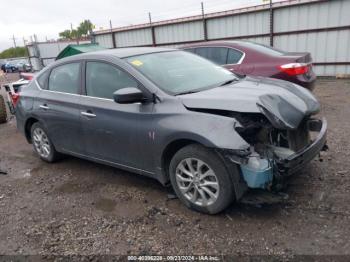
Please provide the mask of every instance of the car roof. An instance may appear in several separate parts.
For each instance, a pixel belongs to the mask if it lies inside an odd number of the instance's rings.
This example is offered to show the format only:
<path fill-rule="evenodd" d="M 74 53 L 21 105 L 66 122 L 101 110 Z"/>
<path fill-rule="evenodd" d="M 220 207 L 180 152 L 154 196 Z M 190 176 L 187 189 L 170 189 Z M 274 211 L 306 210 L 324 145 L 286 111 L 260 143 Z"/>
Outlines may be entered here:
<path fill-rule="evenodd" d="M 176 51 L 177 49 L 168 48 L 154 47 L 132 47 L 130 48 L 123 48 L 109 49 L 91 52 L 86 53 L 77 55 L 72 57 L 77 57 L 97 55 L 103 55 L 114 56 L 119 58 L 123 58 L 140 55 L 153 53 L 164 52 L 172 51 Z"/>
<path fill-rule="evenodd" d="M 213 40 L 209 41 L 203 41 L 187 44 L 183 45 L 182 48 L 193 46 L 209 45 L 226 44 L 238 44 L 243 43 L 246 41 L 234 40 Z"/>

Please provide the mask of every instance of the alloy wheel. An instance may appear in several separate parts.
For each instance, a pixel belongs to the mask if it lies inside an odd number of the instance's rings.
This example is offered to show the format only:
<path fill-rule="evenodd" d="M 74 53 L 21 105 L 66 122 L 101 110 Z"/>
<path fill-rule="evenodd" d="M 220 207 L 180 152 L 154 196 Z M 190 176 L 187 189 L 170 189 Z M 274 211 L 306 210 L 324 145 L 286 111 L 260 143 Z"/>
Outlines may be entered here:
<path fill-rule="evenodd" d="M 191 202 L 197 205 L 202 206 L 208 206 L 214 203 L 218 199 L 219 193 L 219 183 L 214 171 L 210 167 L 208 164 L 201 160 L 196 158 L 186 158 L 180 162 L 176 168 L 176 175 L 175 175 L 177 184 L 182 194 Z"/>
<path fill-rule="evenodd" d="M 38 127 L 39 128 L 35 128 L 33 132 L 33 141 L 35 148 L 37 152 L 41 157 L 46 158 L 50 155 L 51 150 L 51 146 L 48 138 L 46 134 L 42 129 Z"/>

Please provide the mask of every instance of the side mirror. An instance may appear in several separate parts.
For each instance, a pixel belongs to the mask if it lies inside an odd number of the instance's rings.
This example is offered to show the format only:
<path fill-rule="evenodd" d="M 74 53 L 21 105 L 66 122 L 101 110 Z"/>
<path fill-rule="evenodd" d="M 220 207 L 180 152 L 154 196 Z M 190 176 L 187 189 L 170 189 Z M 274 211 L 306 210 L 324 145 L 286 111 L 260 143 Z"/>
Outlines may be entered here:
<path fill-rule="evenodd" d="M 115 102 L 121 104 L 141 103 L 145 102 L 147 99 L 142 92 L 138 89 L 134 87 L 127 87 L 118 90 L 113 93 L 113 97 Z"/>

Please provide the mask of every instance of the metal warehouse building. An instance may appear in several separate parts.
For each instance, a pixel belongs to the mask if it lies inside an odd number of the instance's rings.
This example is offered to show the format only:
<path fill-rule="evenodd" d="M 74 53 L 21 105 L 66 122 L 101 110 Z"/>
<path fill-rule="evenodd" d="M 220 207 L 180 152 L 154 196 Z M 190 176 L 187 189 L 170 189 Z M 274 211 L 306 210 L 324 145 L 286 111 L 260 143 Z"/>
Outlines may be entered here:
<path fill-rule="evenodd" d="M 66 47 L 71 44 L 77 44 L 77 40 L 70 40 L 68 41 L 60 41 L 40 42 L 34 41 L 28 44 L 27 47 L 30 62 L 33 67 L 34 71 L 41 70 L 45 66 L 55 61 L 56 56 Z M 82 44 L 90 43 L 90 40 L 83 39 L 78 42 Z"/>
<path fill-rule="evenodd" d="M 134 46 L 170 46 L 174 47 L 189 43 L 214 40 L 225 40 L 242 39 L 273 46 L 281 50 L 302 52 L 307 51 L 312 54 L 316 74 L 331 76 L 338 74 L 350 74 L 350 0 L 293 0 L 274 3 L 271 9 L 269 4 L 208 14 L 158 22 L 104 30 L 94 32 L 94 38 L 96 42 L 105 47 L 110 48 Z"/>

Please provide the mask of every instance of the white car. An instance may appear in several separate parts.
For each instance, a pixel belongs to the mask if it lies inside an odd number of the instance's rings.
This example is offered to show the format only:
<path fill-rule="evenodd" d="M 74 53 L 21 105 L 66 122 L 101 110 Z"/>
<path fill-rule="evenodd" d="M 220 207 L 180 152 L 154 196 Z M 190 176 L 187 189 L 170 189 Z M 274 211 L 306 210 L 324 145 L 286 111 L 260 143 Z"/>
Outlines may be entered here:
<path fill-rule="evenodd" d="M 3 86 L 6 92 L 7 96 L 7 103 L 9 107 L 11 114 L 14 114 L 15 112 L 15 106 L 18 100 L 19 96 L 18 94 L 22 88 L 30 82 L 29 80 L 21 79 L 20 80 L 10 83 L 4 84 Z M 0 109 L 0 110 L 4 110 L 2 109 Z"/>

